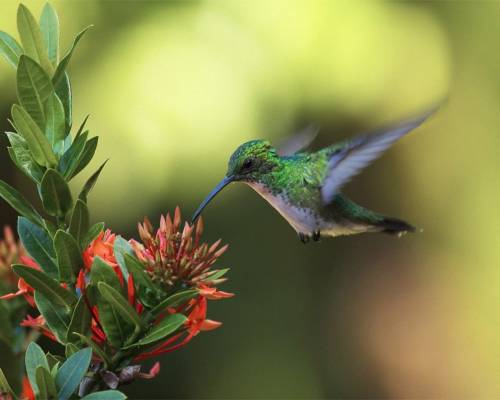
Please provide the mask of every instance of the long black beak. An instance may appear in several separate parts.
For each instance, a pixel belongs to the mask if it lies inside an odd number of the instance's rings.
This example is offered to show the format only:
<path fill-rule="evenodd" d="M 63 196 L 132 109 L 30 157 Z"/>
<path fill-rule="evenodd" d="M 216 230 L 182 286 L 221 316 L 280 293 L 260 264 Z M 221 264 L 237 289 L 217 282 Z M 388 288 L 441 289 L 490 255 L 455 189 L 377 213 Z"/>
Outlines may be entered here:
<path fill-rule="evenodd" d="M 195 223 L 199 216 L 203 210 L 214 197 L 226 186 L 233 181 L 234 178 L 230 176 L 231 177 L 226 176 L 209 194 L 204 200 L 198 208 L 194 214 L 192 218 L 192 224 Z"/>

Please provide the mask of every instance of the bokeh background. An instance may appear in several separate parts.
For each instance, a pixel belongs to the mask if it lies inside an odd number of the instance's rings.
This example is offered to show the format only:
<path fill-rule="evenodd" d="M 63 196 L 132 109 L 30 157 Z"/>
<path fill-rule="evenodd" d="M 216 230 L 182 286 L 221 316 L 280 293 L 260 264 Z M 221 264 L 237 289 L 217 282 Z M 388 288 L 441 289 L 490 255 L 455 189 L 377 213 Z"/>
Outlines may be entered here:
<path fill-rule="evenodd" d="M 251 138 L 264 138 L 276 142 L 312 122 L 322 127 L 316 147 L 413 115 L 446 98 L 438 113 L 347 186 L 346 192 L 363 205 L 393 216 L 403 217 L 425 231 L 399 239 L 375 234 L 338 238 L 304 246 L 277 213 L 245 185 L 232 185 L 204 212 L 208 239 L 222 238 L 231 244 L 220 265 L 232 267 L 225 289 L 238 295 L 229 301 L 211 303 L 210 317 L 225 322 L 221 329 L 198 336 L 189 347 L 163 357 L 160 379 L 135 383 L 126 392 L 137 398 L 376 398 L 500 397 L 500 130 L 500 2 L 409 2 L 276 0 L 268 1 L 53 1 L 62 19 L 63 45 L 69 46 L 74 34 L 90 23 L 95 25 L 82 42 L 71 64 L 76 122 L 90 112 L 89 128 L 101 138 L 94 167 L 107 158 L 111 158 L 90 201 L 93 221 L 105 220 L 118 234 L 136 237 L 135 223 L 147 214 L 153 221 L 179 203 L 187 218 L 225 171 L 226 161 L 233 148 Z M 14 69 L 2 62 L 0 66 L 0 126 L 5 131 L 11 103 L 16 100 Z M 6 138 L 0 137 L 0 178 L 25 187 L 27 195 L 36 198 L 25 178 L 13 169 L 5 150 Z M 15 33 L 16 0 L 0 1 L 0 29 Z M 3 201 L 0 205 L 0 224 L 16 224 L 14 214 Z M 44 3 L 30 0 L 25 2 L 37 15 Z"/>

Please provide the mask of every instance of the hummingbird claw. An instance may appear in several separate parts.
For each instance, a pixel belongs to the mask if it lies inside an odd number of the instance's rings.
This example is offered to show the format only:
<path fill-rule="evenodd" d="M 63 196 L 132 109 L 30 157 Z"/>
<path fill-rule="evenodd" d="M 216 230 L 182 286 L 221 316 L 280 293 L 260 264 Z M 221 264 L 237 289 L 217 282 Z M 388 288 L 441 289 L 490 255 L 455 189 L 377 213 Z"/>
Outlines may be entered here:
<path fill-rule="evenodd" d="M 316 242 L 320 240 L 321 236 L 321 234 L 320 230 L 315 230 L 317 231 L 313 231 L 312 238 Z"/>
<path fill-rule="evenodd" d="M 298 235 L 300 240 L 303 244 L 307 244 L 308 243 L 310 239 L 309 235 L 305 234 L 301 232 L 299 232 Z"/>

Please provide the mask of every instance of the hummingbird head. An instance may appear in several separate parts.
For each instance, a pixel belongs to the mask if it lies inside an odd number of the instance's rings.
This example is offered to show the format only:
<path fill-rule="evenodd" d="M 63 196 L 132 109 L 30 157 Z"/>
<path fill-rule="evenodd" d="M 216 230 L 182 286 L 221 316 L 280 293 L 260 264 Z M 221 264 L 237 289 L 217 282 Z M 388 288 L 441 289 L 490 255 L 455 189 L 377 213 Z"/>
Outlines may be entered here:
<path fill-rule="evenodd" d="M 252 140 L 241 145 L 236 149 L 229 159 L 227 171 L 226 175 L 222 181 L 217 185 L 201 204 L 193 216 L 192 221 L 194 223 L 208 203 L 226 186 L 230 183 L 235 181 L 254 182 L 258 182 L 262 176 L 268 173 L 277 167 L 279 162 L 279 157 L 276 151 L 268 141 L 260 140 Z"/>

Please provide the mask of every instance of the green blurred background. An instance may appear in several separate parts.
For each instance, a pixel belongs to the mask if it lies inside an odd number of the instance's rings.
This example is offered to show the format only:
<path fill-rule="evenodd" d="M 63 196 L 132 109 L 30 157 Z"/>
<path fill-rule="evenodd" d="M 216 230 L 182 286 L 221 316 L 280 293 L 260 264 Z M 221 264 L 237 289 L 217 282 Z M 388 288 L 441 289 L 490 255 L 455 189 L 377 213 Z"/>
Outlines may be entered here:
<path fill-rule="evenodd" d="M 76 122 L 91 112 L 89 127 L 101 139 L 94 167 L 107 158 L 111 159 L 90 201 L 94 221 L 103 220 L 117 233 L 136 238 L 135 223 L 147 214 L 153 221 L 179 203 L 187 218 L 225 171 L 228 155 L 238 144 L 256 137 L 276 142 L 311 122 L 322 127 L 317 147 L 419 112 L 446 96 L 447 100 L 434 118 L 403 140 L 345 189 L 359 203 L 390 215 L 403 217 L 425 231 L 399 239 L 373 234 L 339 238 L 303 246 L 291 228 L 259 196 L 243 185 L 230 186 L 204 213 L 209 240 L 221 237 L 231 245 L 219 266 L 233 268 L 224 289 L 238 293 L 233 299 L 211 303 L 209 317 L 225 322 L 221 329 L 198 336 L 188 347 L 163 357 L 160 379 L 135 383 L 126 390 L 134 398 L 321 398 L 500 397 L 500 236 L 498 226 L 500 215 L 500 73 L 500 2 L 393 2 L 357 1 L 83 1 L 53 1 L 62 21 L 63 45 L 68 46 L 74 34 L 90 23 L 96 25 L 84 39 L 70 67 L 73 84 Z M 2 62 L 0 66 L 0 125 L 5 131 L 11 103 L 16 100 L 14 69 Z M 13 169 L 5 150 L 6 138 L 0 137 L 0 178 L 21 186 L 34 198 L 28 181 Z M 14 33 L 17 1 L 0 1 L 0 29 Z M 15 215 L 2 201 L 0 224 L 15 224 Z M 38 16 L 43 1 L 24 1 Z"/>

